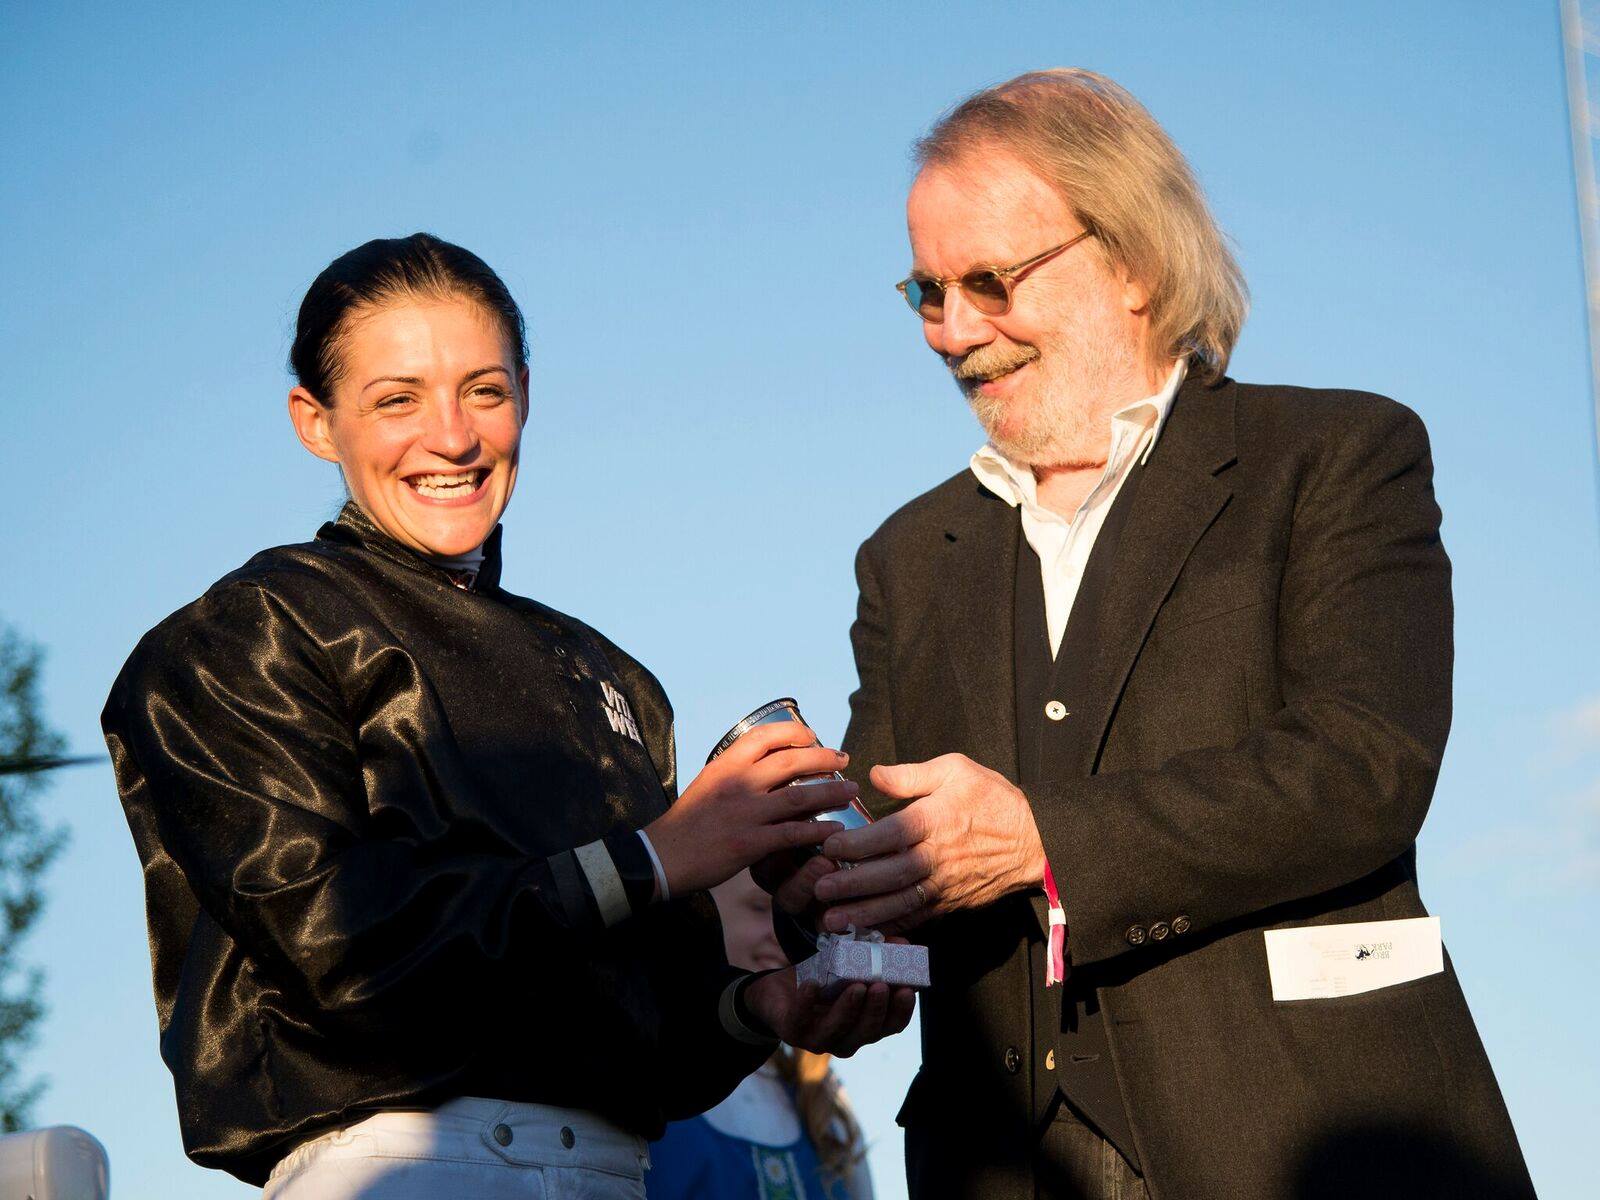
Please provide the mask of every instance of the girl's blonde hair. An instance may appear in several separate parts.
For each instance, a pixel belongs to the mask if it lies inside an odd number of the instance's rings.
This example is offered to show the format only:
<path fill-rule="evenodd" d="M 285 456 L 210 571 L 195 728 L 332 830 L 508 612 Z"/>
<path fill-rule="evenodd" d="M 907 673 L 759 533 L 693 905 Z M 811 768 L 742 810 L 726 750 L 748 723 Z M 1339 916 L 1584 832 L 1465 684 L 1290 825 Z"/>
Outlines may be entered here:
<path fill-rule="evenodd" d="M 773 1059 L 781 1079 L 794 1091 L 796 1109 L 807 1137 L 816 1151 L 826 1176 L 839 1180 L 847 1176 L 865 1155 L 864 1141 L 859 1125 L 842 1102 L 837 1078 L 830 1069 L 831 1056 L 781 1046 Z"/>

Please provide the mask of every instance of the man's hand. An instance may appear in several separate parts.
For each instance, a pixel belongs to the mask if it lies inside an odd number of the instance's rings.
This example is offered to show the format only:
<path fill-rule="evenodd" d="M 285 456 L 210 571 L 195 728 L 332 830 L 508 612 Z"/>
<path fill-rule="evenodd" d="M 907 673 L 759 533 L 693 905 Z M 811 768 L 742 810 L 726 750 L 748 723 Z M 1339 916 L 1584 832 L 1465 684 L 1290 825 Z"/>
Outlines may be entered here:
<path fill-rule="evenodd" d="M 956 753 L 920 763 L 873 767 L 871 781 L 884 795 L 914 801 L 903 809 L 864 828 L 832 834 L 823 845 L 824 855 L 856 866 L 819 877 L 813 886 L 818 900 L 826 905 L 824 928 L 841 933 L 848 925 L 891 932 L 907 930 L 934 916 L 962 909 L 986 906 L 1012 892 L 1042 886 L 1044 851 L 1030 807 L 1022 792 L 1001 775 Z"/>
<path fill-rule="evenodd" d="M 892 988 L 883 983 L 852 983 L 831 1002 L 823 999 L 817 985 L 811 982 L 797 988 L 795 971 L 792 967 L 763 977 L 750 984 L 744 998 L 752 1013 L 788 1046 L 848 1058 L 860 1048 L 905 1029 L 915 1008 L 915 992 L 909 988 Z"/>

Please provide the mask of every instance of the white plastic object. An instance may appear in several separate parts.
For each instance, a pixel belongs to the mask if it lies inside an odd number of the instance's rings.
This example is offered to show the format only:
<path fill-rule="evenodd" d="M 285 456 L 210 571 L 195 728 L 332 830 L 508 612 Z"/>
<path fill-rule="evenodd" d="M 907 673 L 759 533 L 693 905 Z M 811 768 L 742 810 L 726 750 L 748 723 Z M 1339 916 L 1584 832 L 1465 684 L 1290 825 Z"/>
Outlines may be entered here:
<path fill-rule="evenodd" d="M 62 1125 L 0 1136 L 0 1200 L 107 1200 L 109 1193 L 109 1161 L 104 1147 L 94 1136 L 77 1127 Z"/>

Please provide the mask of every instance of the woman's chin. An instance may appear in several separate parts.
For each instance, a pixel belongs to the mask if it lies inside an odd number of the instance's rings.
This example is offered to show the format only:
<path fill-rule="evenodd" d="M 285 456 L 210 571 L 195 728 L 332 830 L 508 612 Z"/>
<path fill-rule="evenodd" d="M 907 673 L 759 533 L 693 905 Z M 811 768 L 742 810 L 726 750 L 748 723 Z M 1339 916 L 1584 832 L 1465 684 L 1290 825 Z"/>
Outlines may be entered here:
<path fill-rule="evenodd" d="M 464 520 L 459 516 L 449 520 L 419 520 L 413 512 L 399 529 L 388 529 L 384 521 L 377 522 L 390 537 L 429 557 L 452 558 L 470 553 L 481 546 L 493 530 L 495 522 L 482 520 Z"/>
<path fill-rule="evenodd" d="M 419 530 L 419 540 L 428 554 L 438 557 L 457 557 L 471 552 L 481 547 L 494 528 L 493 522 L 486 524 L 475 522 L 470 524 L 462 523 L 451 523 L 447 526 Z"/>
<path fill-rule="evenodd" d="M 404 538 L 431 556 L 454 557 L 469 553 L 482 545 L 497 524 L 502 506 L 494 504 L 492 494 L 484 494 L 478 502 L 468 504 L 431 502 L 413 493 L 402 498 L 408 537 Z"/>

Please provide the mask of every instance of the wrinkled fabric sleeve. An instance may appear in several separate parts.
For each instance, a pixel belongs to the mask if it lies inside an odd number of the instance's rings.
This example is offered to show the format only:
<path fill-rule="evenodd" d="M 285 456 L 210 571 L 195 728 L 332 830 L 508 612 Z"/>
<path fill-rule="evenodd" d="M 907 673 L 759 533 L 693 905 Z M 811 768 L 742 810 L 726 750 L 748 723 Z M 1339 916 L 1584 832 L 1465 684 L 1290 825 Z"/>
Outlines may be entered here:
<path fill-rule="evenodd" d="M 678 1108 L 665 1114 L 669 1121 L 696 1115 L 720 1102 L 773 1052 L 775 1041 L 748 1041 L 729 1014 L 725 1000 L 731 991 L 751 977 L 751 973 L 728 964 L 720 916 L 708 892 L 675 897 L 657 905 L 643 920 L 657 995 L 661 998 L 663 1031 L 658 1094 L 674 1096 Z M 658 681 L 647 669 L 604 637 L 596 633 L 609 661 L 639 704 L 640 728 L 669 805 L 678 801 L 678 773 L 673 709 Z"/>
<path fill-rule="evenodd" d="M 512 958 L 543 949 L 570 957 L 607 928 L 583 864 L 571 850 L 536 859 L 444 817 L 427 830 L 389 818 L 380 795 L 369 808 L 365 775 L 374 770 L 352 715 L 353 707 L 292 612 L 262 586 L 223 585 L 145 638 L 114 685 L 103 720 L 120 778 L 138 778 L 163 850 L 180 869 L 201 907 L 281 985 L 313 1005 L 333 1025 L 357 1021 L 365 1032 L 429 1019 L 426 998 L 495 984 Z M 621 857 L 633 852 L 632 873 L 649 878 L 648 857 L 630 830 L 606 838 Z M 448 785 L 466 786 L 461 772 Z"/>
<path fill-rule="evenodd" d="M 854 564 L 858 587 L 857 615 L 851 626 L 850 636 L 858 674 L 858 686 L 849 696 L 850 717 L 841 747 L 851 760 L 843 773 L 860 788 L 861 802 L 875 818 L 885 816 L 899 804 L 874 789 L 868 776 L 872 765 L 896 763 L 888 673 L 888 618 L 878 568 L 872 554 L 870 540 L 859 547 Z M 774 920 L 777 937 L 791 961 L 799 962 L 815 953 L 816 931 L 805 918 L 774 910 Z M 921 932 L 911 934 L 913 940 L 921 940 Z"/>
<path fill-rule="evenodd" d="M 660 1072 L 659 1093 L 672 1097 L 672 1109 L 664 1114 L 669 1121 L 687 1118 L 716 1105 L 776 1050 L 776 1041 L 748 1040 L 737 1033 L 737 1021 L 730 1021 L 727 998 L 751 973 L 727 964 L 720 920 L 710 895 L 702 892 L 671 901 L 649 919 L 653 927 L 654 976 L 662 1003 L 662 1035 L 656 1069 Z"/>
<path fill-rule="evenodd" d="M 1028 788 L 1039 832 L 1065 901 L 1073 961 L 1081 965 L 1125 953 L 1151 953 L 1151 942 L 1135 948 L 1129 929 L 1182 918 L 1196 932 L 1359 880 L 1409 852 L 1427 811 L 1450 723 L 1452 657 L 1450 567 L 1441 543 L 1427 434 L 1415 414 L 1395 403 L 1372 398 L 1337 429 L 1329 432 L 1302 475 L 1279 598 L 1277 659 L 1282 705 L 1235 746 L 1182 752 L 1156 769 L 1122 771 Z"/>
<path fill-rule="evenodd" d="M 865 541 L 854 558 L 858 592 L 857 614 L 849 634 L 858 675 L 858 686 L 849 698 L 850 718 L 841 749 L 850 757 L 844 774 L 860 787 L 862 802 L 875 818 L 883 818 L 908 803 L 885 796 L 872 785 L 869 775 L 872 766 L 894 764 L 900 761 L 895 742 L 889 655 L 889 630 L 893 617 L 883 583 L 884 574 L 877 560 L 875 538 Z M 908 940 L 924 944 L 936 939 L 945 923 L 937 917 L 906 933 Z M 815 950 L 806 943 L 795 940 L 795 950 L 805 945 L 807 956 Z M 796 940 L 803 935 L 791 930 L 788 937 Z M 786 931 L 779 927 L 780 942 Z"/>
<path fill-rule="evenodd" d="M 849 698 L 850 716 L 842 748 L 851 760 L 845 774 L 860 786 L 862 802 L 876 818 L 886 815 L 901 804 L 882 795 L 871 784 L 868 773 L 873 765 L 897 763 L 892 717 L 888 646 L 889 614 L 870 540 L 859 548 L 855 561 L 858 595 L 857 615 L 849 632 L 858 675 L 858 686 Z"/>

